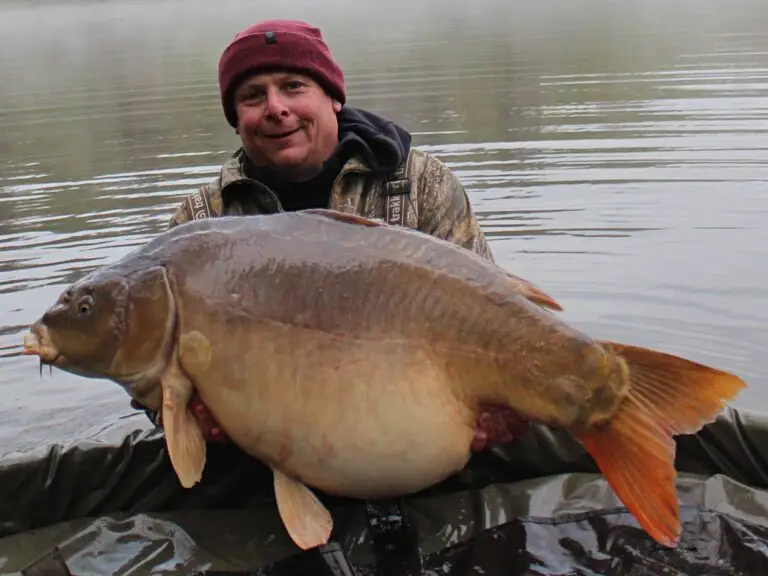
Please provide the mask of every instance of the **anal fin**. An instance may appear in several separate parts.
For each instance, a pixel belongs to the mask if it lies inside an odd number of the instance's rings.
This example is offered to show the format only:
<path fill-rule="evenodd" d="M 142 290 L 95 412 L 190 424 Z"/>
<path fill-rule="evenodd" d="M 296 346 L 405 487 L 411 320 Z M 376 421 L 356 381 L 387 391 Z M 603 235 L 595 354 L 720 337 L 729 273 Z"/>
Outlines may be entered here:
<path fill-rule="evenodd" d="M 284 525 L 291 539 L 301 548 L 305 550 L 326 544 L 329 540 L 333 525 L 332 517 L 326 508 L 306 485 L 293 479 L 276 469 L 273 469 L 275 494 L 279 512 Z"/>

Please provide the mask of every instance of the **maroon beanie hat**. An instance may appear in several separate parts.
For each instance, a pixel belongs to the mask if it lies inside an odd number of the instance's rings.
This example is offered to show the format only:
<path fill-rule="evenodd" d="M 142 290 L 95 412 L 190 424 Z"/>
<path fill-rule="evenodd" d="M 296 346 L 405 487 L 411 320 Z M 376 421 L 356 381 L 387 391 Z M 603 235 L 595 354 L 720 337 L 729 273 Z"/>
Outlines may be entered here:
<path fill-rule="evenodd" d="M 306 74 L 316 80 L 331 97 L 344 104 L 346 100 L 346 92 L 343 72 L 332 56 L 319 29 L 301 21 L 291 20 L 268 20 L 256 24 L 238 33 L 222 54 L 219 64 L 219 84 L 223 109 L 228 122 L 234 127 L 238 124 L 233 103 L 233 92 L 243 75 L 263 69 L 284 69 Z"/>

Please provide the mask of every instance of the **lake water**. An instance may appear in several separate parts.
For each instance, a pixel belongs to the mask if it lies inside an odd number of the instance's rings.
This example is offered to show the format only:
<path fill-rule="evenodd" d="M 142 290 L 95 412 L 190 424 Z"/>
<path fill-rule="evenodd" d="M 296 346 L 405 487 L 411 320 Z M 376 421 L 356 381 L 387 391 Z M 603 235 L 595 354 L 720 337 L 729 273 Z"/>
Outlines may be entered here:
<path fill-rule="evenodd" d="M 45 370 L 41 379 L 36 361 L 19 355 L 23 330 L 51 304 L 66 284 L 85 272 L 121 256 L 162 230 L 181 197 L 212 178 L 238 142 L 219 109 L 215 72 L 220 51 L 236 31 L 262 17 L 298 17 L 320 25 L 347 75 L 351 103 L 393 118 L 414 133 L 415 143 L 448 162 L 465 184 L 499 263 L 542 286 L 565 306 L 565 318 L 598 337 L 651 346 L 737 372 L 751 383 L 736 406 L 768 410 L 768 65 L 767 4 L 761 0 L 619 2 L 604 0 L 475 1 L 303 2 L 101 0 L 90 2 L 3 2 L 0 11 L 0 289 L 0 454 L 107 432 L 116 436 L 147 423 L 116 385 Z"/>

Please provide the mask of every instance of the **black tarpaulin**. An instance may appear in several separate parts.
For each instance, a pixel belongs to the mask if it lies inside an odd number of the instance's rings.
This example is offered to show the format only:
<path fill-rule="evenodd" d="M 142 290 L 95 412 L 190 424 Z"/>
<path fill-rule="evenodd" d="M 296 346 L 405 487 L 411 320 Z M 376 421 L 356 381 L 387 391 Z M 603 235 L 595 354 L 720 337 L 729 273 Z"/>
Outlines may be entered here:
<path fill-rule="evenodd" d="M 685 530 L 681 544 L 671 551 L 653 542 L 622 506 L 581 448 L 566 434 L 537 426 L 523 439 L 505 447 L 476 455 L 464 472 L 434 488 L 406 499 L 406 512 L 413 527 L 425 574 L 430 576 L 546 574 L 558 575 L 625 574 L 768 574 L 768 415 L 731 410 L 698 434 L 678 438 L 679 493 Z M 202 483 L 189 491 L 180 486 L 171 468 L 160 432 L 134 432 L 118 445 L 89 442 L 6 459 L 0 466 L 0 572 L 17 573 L 35 559 L 56 550 L 69 571 L 76 575 L 107 574 L 295 574 L 300 555 L 282 528 L 272 495 L 271 475 L 267 469 L 232 446 L 212 445 Z M 374 574 L 376 560 L 362 503 L 323 497 L 334 517 L 334 539 L 358 575 Z"/>

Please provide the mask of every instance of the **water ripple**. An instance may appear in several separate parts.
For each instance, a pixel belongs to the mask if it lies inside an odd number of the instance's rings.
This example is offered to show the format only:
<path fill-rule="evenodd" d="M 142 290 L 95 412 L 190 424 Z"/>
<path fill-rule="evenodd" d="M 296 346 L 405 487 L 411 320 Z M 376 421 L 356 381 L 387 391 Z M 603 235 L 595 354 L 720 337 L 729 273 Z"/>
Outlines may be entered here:
<path fill-rule="evenodd" d="M 768 44 L 755 0 L 738 0 L 740 6 L 611 3 L 589 0 L 573 12 L 553 3 L 510 3 L 486 0 L 482 10 L 451 4 L 408 4 L 416 24 L 403 22 L 395 5 L 377 3 L 354 10 L 336 3 L 313 8 L 288 1 L 301 17 L 319 21 L 344 65 L 352 103 L 393 118 L 412 131 L 415 143 L 450 165 L 465 186 L 499 263 L 543 287 L 565 305 L 564 318 L 596 335 L 676 352 L 741 373 L 753 386 L 740 402 L 768 407 L 768 368 L 763 351 L 768 345 L 768 280 L 764 263 L 768 261 Z M 238 142 L 219 111 L 214 71 L 219 48 L 252 12 L 251 3 L 236 1 L 225 12 L 202 2 L 181 22 L 171 2 L 158 0 L 150 15 L 136 5 L 109 1 L 54 5 L 33 13 L 29 6 L 0 7 L 0 74 L 0 223 L 0 387 L 5 401 L 0 408 L 0 453 L 108 428 L 130 411 L 126 394 L 110 383 L 86 380 L 56 371 L 40 380 L 36 361 L 20 355 L 22 334 L 70 282 L 101 265 L 123 256 L 162 230 L 182 197 L 213 178 Z M 36 43 L 25 41 L 34 20 Z M 364 26 L 374 14 L 379 27 Z"/>

